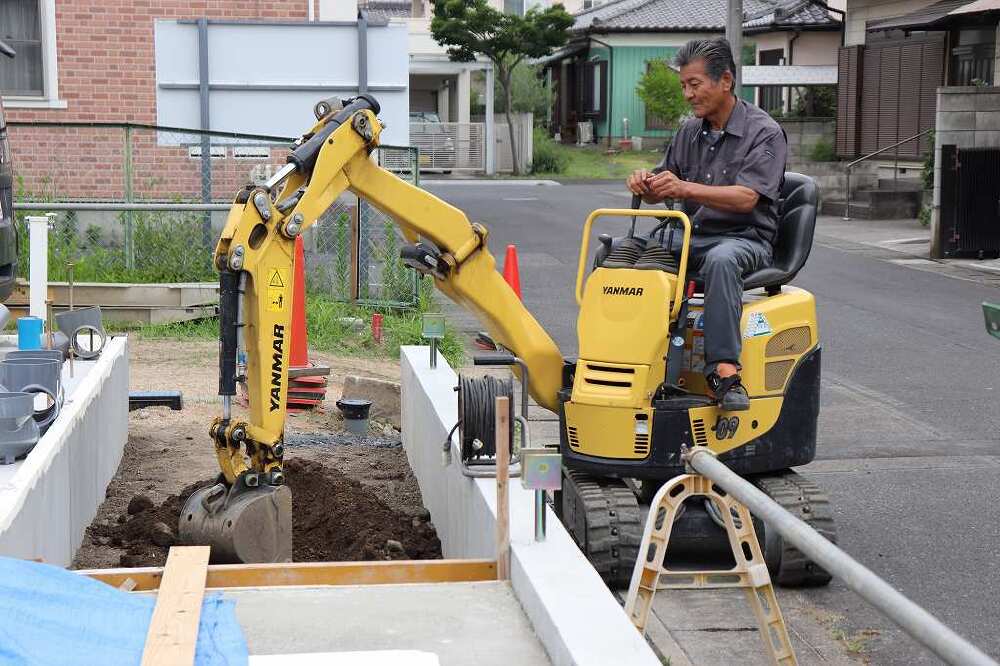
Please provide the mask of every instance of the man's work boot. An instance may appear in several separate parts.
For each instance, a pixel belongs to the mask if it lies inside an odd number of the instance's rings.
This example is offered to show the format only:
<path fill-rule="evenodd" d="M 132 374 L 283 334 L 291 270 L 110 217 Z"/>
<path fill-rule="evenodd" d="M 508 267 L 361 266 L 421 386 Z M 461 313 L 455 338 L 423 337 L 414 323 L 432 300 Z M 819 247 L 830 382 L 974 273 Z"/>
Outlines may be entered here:
<path fill-rule="evenodd" d="M 744 411 L 750 408 L 750 400 L 738 374 L 722 378 L 714 372 L 706 377 L 708 386 L 716 399 L 717 403 L 723 411 Z"/>

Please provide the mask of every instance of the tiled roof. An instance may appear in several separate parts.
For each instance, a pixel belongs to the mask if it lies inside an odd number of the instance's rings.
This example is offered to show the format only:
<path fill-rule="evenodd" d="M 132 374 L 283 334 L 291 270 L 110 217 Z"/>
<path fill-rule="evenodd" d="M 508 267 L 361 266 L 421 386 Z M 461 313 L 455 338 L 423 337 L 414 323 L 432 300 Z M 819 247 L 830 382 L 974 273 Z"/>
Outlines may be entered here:
<path fill-rule="evenodd" d="M 405 18 L 410 17 L 412 12 L 412 3 L 389 0 L 370 0 L 366 3 L 359 3 L 359 6 L 367 11 L 369 19 L 374 20 L 379 20 L 402 17 Z"/>
<path fill-rule="evenodd" d="M 617 0 L 576 14 L 573 32 L 642 32 L 671 31 L 724 31 L 728 4 L 727 0 L 699 0 L 695 3 L 688 0 Z M 786 26 L 803 27 L 836 27 L 840 24 L 823 6 L 810 0 L 744 0 L 744 28 L 756 31 Z"/>

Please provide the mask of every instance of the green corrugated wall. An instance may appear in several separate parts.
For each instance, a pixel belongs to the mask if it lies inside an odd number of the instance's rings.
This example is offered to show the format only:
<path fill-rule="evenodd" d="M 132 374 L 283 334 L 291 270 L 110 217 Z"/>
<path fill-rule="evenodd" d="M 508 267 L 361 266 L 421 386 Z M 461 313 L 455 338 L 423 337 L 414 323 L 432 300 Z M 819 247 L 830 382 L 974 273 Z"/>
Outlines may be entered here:
<path fill-rule="evenodd" d="M 612 136 L 617 137 L 623 136 L 623 126 L 622 119 L 627 117 L 630 122 L 630 133 L 635 136 L 667 137 L 669 132 L 662 130 L 645 130 L 645 106 L 636 93 L 636 86 L 646 70 L 646 63 L 655 59 L 672 59 L 678 47 L 658 47 L 652 46 L 630 47 L 616 46 L 614 50 L 612 103 L 610 109 L 612 123 Z M 607 48 L 591 48 L 590 56 L 599 55 L 604 59 L 608 58 Z M 600 136 L 606 136 L 608 124 L 606 120 L 594 129 Z"/>
<path fill-rule="evenodd" d="M 646 130 L 645 125 L 645 106 L 635 90 L 646 69 L 647 63 L 655 59 L 665 59 L 671 61 L 679 47 L 669 46 L 660 47 L 654 46 L 615 46 L 614 51 L 614 61 L 612 101 L 610 112 L 612 116 L 612 137 L 623 137 L 623 126 L 622 119 L 627 117 L 630 122 L 630 132 L 632 136 L 667 137 L 673 133 L 665 130 Z M 606 60 L 608 56 L 607 48 L 595 47 L 590 49 L 590 56 Z M 595 132 L 602 137 L 607 136 L 608 120 L 595 124 Z M 742 96 L 753 103 L 753 88 L 744 87 Z"/>

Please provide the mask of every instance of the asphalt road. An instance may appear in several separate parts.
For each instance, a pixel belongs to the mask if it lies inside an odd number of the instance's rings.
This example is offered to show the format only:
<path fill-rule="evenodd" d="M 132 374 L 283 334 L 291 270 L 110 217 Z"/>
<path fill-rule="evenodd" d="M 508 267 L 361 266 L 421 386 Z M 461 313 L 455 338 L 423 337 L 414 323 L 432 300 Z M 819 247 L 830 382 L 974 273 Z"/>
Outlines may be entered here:
<path fill-rule="evenodd" d="M 825 236 L 821 220 L 812 255 L 794 284 L 812 291 L 817 297 L 824 365 L 818 461 L 801 469 L 829 490 L 835 507 L 840 546 L 897 588 L 996 658 L 1000 656 L 1000 575 L 1000 529 L 997 516 L 1000 482 L 1000 344 L 984 332 L 980 303 L 985 300 L 1000 301 L 1000 292 L 988 278 L 965 280 L 884 260 L 879 253 Z M 588 213 L 598 207 L 628 207 L 629 199 L 621 184 L 598 184 L 558 186 L 428 185 L 429 190 L 465 211 L 471 220 L 484 223 L 490 231 L 489 245 L 501 263 L 506 243 L 518 246 L 523 300 L 568 356 L 576 354 L 576 307 L 573 292 L 582 227 Z M 917 645 L 838 582 L 806 593 L 809 602 L 823 611 L 844 616 L 842 626 L 848 634 L 875 630 L 861 638 L 872 664 L 938 663 Z M 624 220 L 602 230 L 622 232 Z"/>

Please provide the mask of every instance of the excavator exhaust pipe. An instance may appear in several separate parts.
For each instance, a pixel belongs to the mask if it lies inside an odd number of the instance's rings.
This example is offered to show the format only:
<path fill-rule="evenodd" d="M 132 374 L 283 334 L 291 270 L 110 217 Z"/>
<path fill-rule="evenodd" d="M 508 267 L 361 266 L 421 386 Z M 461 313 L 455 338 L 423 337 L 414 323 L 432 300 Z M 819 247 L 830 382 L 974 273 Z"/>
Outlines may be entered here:
<path fill-rule="evenodd" d="M 212 563 L 270 563 L 292 561 L 292 498 L 290 489 L 286 485 L 247 487 L 241 481 L 230 487 L 220 483 L 198 490 L 189 497 L 180 515 L 178 534 L 182 543 L 190 545 L 210 545 Z"/>

